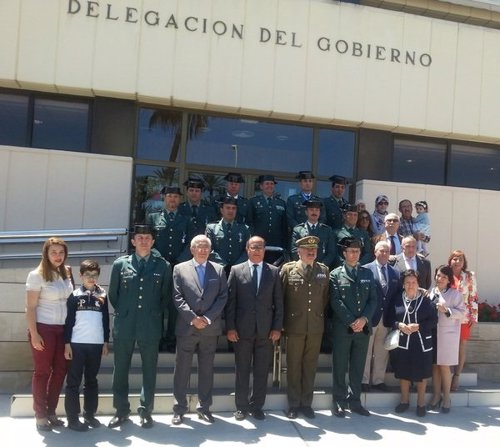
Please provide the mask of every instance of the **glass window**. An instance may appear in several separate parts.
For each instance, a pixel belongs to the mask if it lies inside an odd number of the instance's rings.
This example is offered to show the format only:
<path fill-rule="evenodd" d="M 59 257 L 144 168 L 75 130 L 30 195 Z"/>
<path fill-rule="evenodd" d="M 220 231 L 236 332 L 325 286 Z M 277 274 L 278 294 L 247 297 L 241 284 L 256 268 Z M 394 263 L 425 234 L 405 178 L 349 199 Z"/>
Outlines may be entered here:
<path fill-rule="evenodd" d="M 203 191 L 203 198 L 211 200 L 214 197 L 225 192 L 225 186 L 226 182 L 224 179 L 226 173 L 205 173 L 190 171 L 188 171 L 188 176 L 186 177 L 202 178 L 205 184 L 205 188 Z"/>
<path fill-rule="evenodd" d="M 496 149 L 470 146 L 466 145 L 452 144 L 451 149 L 450 167 L 448 178 L 448 184 L 452 186 L 457 186 L 486 189 L 500 190 L 500 151 Z"/>
<path fill-rule="evenodd" d="M 0 144 L 18 146 L 27 146 L 27 141 L 28 117 L 29 97 L 24 95 L 6 94 L 1 93 L 0 96 Z"/>
<path fill-rule="evenodd" d="M 88 133 L 89 111 L 89 104 L 85 102 L 73 102 L 39 98 L 35 98 L 32 143 L 33 147 L 53 149 L 59 149 L 83 152 L 88 151 Z"/>
<path fill-rule="evenodd" d="M 354 164 L 355 142 L 355 132 L 337 130 L 319 129 L 319 141 L 318 164 L 317 173 L 321 176 L 330 176 L 335 174 L 344 176 L 350 178 L 353 176 Z"/>
<path fill-rule="evenodd" d="M 401 182 L 430 184 L 443 185 L 445 177 L 446 147 L 445 143 L 439 143 L 396 139 L 394 143 L 393 170 L 393 180 Z"/>
<path fill-rule="evenodd" d="M 137 158 L 155 160 L 174 162 L 178 160 L 181 147 L 182 117 L 182 112 L 165 109 L 157 109 L 141 108 L 139 114 L 138 139 Z"/>
<path fill-rule="evenodd" d="M 233 168 L 258 169 L 269 173 L 304 170 L 311 169 L 313 129 L 307 127 L 279 124 L 267 123 L 249 119 L 211 117 L 189 114 L 190 125 L 187 146 L 187 163 L 215 166 L 225 166 Z"/>
<path fill-rule="evenodd" d="M 143 222 L 148 213 L 157 212 L 163 210 L 163 199 L 160 194 L 162 187 L 168 185 L 178 185 L 179 177 L 178 169 L 171 167 L 167 167 L 144 165 L 136 165 L 135 173 L 134 192 L 134 196 L 132 202 L 132 222 Z"/>

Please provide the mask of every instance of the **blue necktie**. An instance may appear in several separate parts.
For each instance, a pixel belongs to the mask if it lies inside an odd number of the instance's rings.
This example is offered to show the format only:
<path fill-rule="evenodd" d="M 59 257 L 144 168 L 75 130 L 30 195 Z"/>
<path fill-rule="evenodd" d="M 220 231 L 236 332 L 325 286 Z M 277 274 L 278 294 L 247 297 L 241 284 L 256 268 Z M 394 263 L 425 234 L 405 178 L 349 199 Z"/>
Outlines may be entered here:
<path fill-rule="evenodd" d="M 204 287 L 205 275 L 205 267 L 201 264 L 196 267 L 197 274 L 198 276 L 199 282 L 202 288 Z"/>
<path fill-rule="evenodd" d="M 382 265 L 384 266 L 381 266 L 382 280 L 382 288 L 385 296 L 387 294 L 388 288 L 387 272 L 386 268 L 387 269 L 386 265 Z"/>

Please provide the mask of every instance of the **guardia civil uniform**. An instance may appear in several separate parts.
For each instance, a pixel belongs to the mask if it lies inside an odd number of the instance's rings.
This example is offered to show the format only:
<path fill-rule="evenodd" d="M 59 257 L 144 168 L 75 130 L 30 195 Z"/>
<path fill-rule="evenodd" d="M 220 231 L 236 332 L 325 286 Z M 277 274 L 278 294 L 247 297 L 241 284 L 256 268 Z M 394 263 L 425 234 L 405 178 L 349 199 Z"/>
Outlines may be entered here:
<path fill-rule="evenodd" d="M 276 246 L 287 249 L 287 238 L 288 232 L 286 214 L 286 202 L 274 194 L 272 197 L 266 197 L 263 195 L 258 195 L 249 199 L 249 203 L 247 220 L 252 236 L 259 236 L 265 239 L 267 246 Z"/>
<path fill-rule="evenodd" d="M 330 226 L 334 231 L 340 229 L 343 224 L 343 208 L 349 203 L 344 198 L 338 199 L 331 195 L 331 196 L 322 199 L 324 204 L 326 224 Z"/>
<path fill-rule="evenodd" d="M 190 221 L 190 233 L 188 237 L 189 242 L 194 236 L 201 234 L 205 234 L 205 231 L 207 224 L 215 222 L 217 218 L 214 208 L 210 205 L 202 201 L 197 205 L 193 205 L 188 200 L 179 205 L 178 211 L 182 215 L 187 217 Z"/>
<path fill-rule="evenodd" d="M 280 273 L 284 298 L 284 328 L 287 339 L 286 355 L 287 359 L 287 391 L 289 410 L 289 417 L 293 417 L 293 412 L 303 407 L 311 407 L 313 396 L 314 382 L 324 325 L 324 314 L 328 299 L 328 278 L 329 270 L 326 265 L 314 261 L 309 274 L 303 261 L 299 260 L 283 264 Z M 299 246 L 310 247 L 317 247 L 318 237 L 309 236 L 298 241 Z"/>
<path fill-rule="evenodd" d="M 339 229 L 335 231 L 335 235 L 336 243 L 344 238 L 349 237 L 353 237 L 357 239 L 362 241 L 361 255 L 359 262 L 363 265 L 371 262 L 374 258 L 371 241 L 370 237 L 366 231 L 356 227 L 350 228 L 343 224 Z M 341 260 L 339 257 L 338 260 L 337 266 L 341 265 Z"/>
<path fill-rule="evenodd" d="M 334 409 L 337 404 L 342 409 L 350 407 L 355 410 L 361 408 L 360 396 L 361 390 L 361 384 L 371 330 L 371 319 L 377 305 L 378 300 L 375 280 L 371 271 L 357 264 L 353 270 L 345 264 L 330 272 L 330 303 L 333 310 L 332 324 L 333 328 L 333 391 Z M 350 326 L 356 319 L 361 317 L 367 320 L 362 332 L 354 333 Z M 347 371 L 349 375 L 349 387 L 351 392 L 349 395 L 345 377 Z M 358 240 L 356 246 L 358 249 L 360 244 Z M 349 240 L 355 240 L 352 236 Z"/>
<path fill-rule="evenodd" d="M 113 264 L 110 279 L 108 296 L 114 310 L 113 344 L 114 348 L 113 403 L 118 417 L 126 417 L 130 412 L 130 404 L 128 399 L 129 385 L 128 378 L 132 355 L 137 342 L 141 356 L 143 381 L 140 402 L 139 413 L 144 412 L 150 415 L 153 409 L 156 378 L 159 342 L 162 332 L 162 318 L 167 302 L 172 297 L 172 270 L 170 264 L 162 257 L 152 252 L 142 267 L 139 258 L 134 254 L 118 258 Z"/>
<path fill-rule="evenodd" d="M 213 204 L 214 210 L 218 218 L 222 217 L 221 216 L 220 211 L 220 203 L 224 201 L 225 198 L 232 198 L 236 200 L 237 209 L 236 222 L 243 224 L 245 224 L 248 212 L 249 203 L 248 199 L 239 195 L 234 197 L 226 193 L 224 194 L 220 194 L 214 197 Z"/>
<path fill-rule="evenodd" d="M 296 260 L 298 259 L 296 241 L 310 235 L 319 237 L 317 260 L 331 268 L 338 262 L 338 256 L 335 236 L 332 229 L 325 224 L 321 223 L 314 224 L 314 230 L 309 222 L 305 222 L 297 225 L 293 229 L 290 247 L 292 258 Z"/>

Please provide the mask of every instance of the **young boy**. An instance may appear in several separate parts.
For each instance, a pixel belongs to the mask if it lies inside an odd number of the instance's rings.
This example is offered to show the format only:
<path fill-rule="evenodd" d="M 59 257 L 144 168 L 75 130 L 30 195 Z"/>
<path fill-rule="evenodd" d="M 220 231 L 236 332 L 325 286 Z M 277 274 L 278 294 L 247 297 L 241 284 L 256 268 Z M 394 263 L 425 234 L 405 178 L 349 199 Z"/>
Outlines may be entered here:
<path fill-rule="evenodd" d="M 108 354 L 109 331 L 109 317 L 108 302 L 105 290 L 98 286 L 97 282 L 100 272 L 100 265 L 94 260 L 84 260 L 80 266 L 80 275 L 82 286 L 74 290 L 67 300 L 67 316 L 65 324 L 65 358 L 71 361 L 68 369 L 65 396 L 65 409 L 68 421 L 68 428 L 77 431 L 87 431 L 89 426 L 95 428 L 101 425 L 95 417 L 98 404 L 98 385 L 97 376 L 101 362 L 101 356 Z M 79 389 L 82 379 L 84 375 L 84 424 L 79 419 L 80 410 Z"/>
<path fill-rule="evenodd" d="M 417 243 L 417 252 L 427 257 L 429 253 L 427 249 L 427 244 L 430 239 L 431 233 L 431 226 L 428 211 L 428 205 L 426 201 L 418 201 L 415 205 L 417 216 L 413 218 L 414 224 L 414 228 L 417 232 L 421 233 L 425 236 L 424 240 L 419 240 Z"/>

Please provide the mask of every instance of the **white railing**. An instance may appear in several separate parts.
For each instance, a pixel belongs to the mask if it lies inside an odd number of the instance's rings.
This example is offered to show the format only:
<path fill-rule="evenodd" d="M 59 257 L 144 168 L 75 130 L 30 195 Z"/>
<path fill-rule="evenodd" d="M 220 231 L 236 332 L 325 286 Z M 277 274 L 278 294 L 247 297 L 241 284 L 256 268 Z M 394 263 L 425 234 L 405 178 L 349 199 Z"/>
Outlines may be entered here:
<path fill-rule="evenodd" d="M 6 231 L 0 233 L 0 260 L 31 259 L 40 258 L 40 250 L 34 252 L 28 251 L 24 252 L 24 248 L 29 250 L 29 244 L 41 244 L 50 237 L 57 237 L 61 238 L 70 245 L 68 257 L 117 257 L 127 252 L 128 236 L 128 230 L 125 228 L 112 228 L 110 229 L 89 229 L 53 230 Z M 106 246 L 106 248 L 95 248 L 96 243 L 101 244 Z M 93 247 L 84 248 L 83 246 L 92 242 Z"/>

